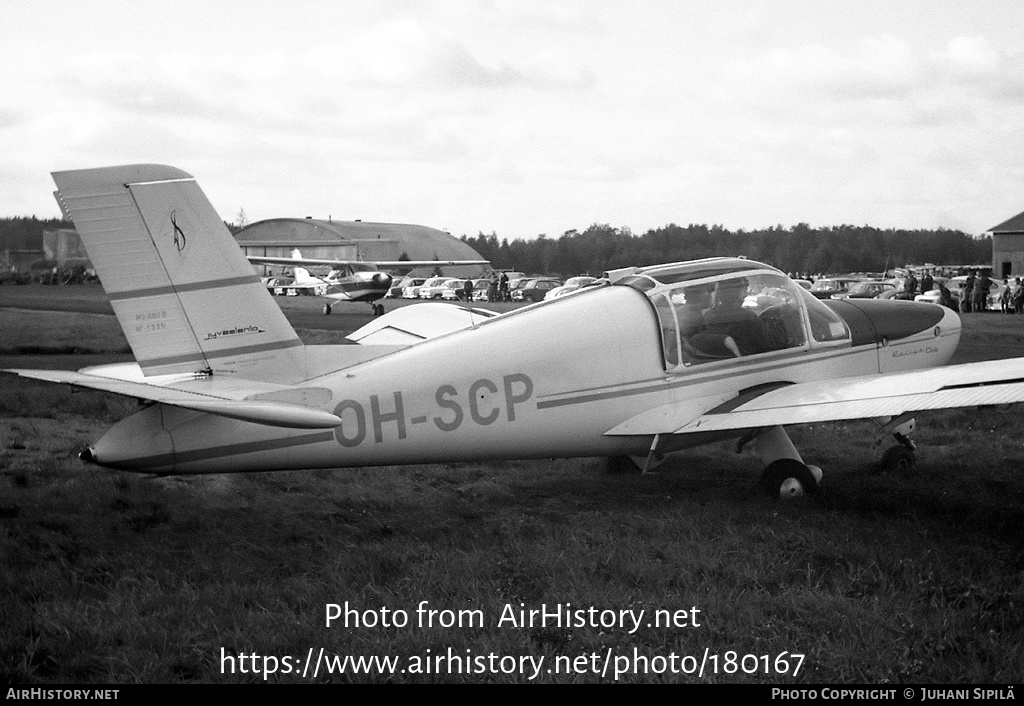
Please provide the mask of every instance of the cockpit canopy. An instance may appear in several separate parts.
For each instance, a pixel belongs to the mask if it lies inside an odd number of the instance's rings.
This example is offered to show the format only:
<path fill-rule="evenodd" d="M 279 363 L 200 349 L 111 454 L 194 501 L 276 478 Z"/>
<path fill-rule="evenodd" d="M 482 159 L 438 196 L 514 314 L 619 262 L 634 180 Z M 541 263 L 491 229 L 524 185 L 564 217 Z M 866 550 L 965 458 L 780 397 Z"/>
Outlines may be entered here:
<path fill-rule="evenodd" d="M 643 292 L 652 302 L 659 322 L 666 368 L 670 369 L 750 356 L 760 356 L 784 351 L 850 344 L 850 331 L 843 319 L 781 272 L 767 265 L 743 259 L 713 258 L 692 262 L 616 271 L 607 274 L 612 284 L 628 286 Z"/>

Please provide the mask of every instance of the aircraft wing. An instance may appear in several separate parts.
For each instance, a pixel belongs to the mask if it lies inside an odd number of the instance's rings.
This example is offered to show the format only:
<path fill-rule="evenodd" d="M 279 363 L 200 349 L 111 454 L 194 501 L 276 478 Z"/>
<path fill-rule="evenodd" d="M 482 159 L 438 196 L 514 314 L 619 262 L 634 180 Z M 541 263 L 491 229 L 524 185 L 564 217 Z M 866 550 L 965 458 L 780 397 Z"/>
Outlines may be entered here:
<path fill-rule="evenodd" d="M 293 282 L 273 287 L 273 289 L 300 290 L 310 290 L 314 292 L 318 290 L 326 291 L 331 284 L 328 280 L 314 277 L 313 281 Z"/>
<path fill-rule="evenodd" d="M 489 265 L 491 261 L 483 260 L 423 260 L 417 261 L 400 260 L 396 261 L 375 261 L 371 263 L 379 267 L 410 267 L 433 266 L 485 265 Z"/>
<path fill-rule="evenodd" d="M 491 263 L 486 260 L 420 260 L 376 261 L 342 260 L 258 256 L 246 256 L 249 261 L 257 264 L 314 265 L 328 266 L 337 268 L 352 265 L 360 265 L 380 267 L 410 267 L 435 266 L 486 265 Z"/>
<path fill-rule="evenodd" d="M 790 384 L 781 383 L 753 388 L 729 399 L 706 398 L 667 405 L 647 411 L 628 420 L 608 431 L 607 435 L 674 434 L 749 429 L 786 425 L 894 416 L 910 412 L 967 407 L 996 406 L 1024 402 L 1024 358 L 955 365 L 918 371 Z"/>
<path fill-rule="evenodd" d="M 168 375 L 144 377 L 138 364 L 119 364 L 85 369 L 78 371 L 12 369 L 5 371 L 24 377 L 94 389 L 276 427 L 315 429 L 335 428 L 342 423 L 340 418 L 315 406 L 330 401 L 331 392 L 325 388 L 295 387 L 255 381 L 188 375 Z"/>

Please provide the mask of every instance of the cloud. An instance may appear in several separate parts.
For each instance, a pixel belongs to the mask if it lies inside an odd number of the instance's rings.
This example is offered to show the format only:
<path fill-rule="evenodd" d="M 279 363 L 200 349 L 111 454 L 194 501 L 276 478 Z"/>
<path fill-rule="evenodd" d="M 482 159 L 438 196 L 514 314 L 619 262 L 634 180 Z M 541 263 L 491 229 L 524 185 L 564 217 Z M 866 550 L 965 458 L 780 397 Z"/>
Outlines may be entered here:
<path fill-rule="evenodd" d="M 815 44 L 798 47 L 775 48 L 759 56 L 740 58 L 728 63 L 723 73 L 726 80 L 737 89 L 762 98 L 768 93 L 774 93 L 784 99 L 828 97 L 833 100 L 884 98 L 902 95 L 913 89 L 921 79 L 922 71 L 919 61 L 902 41 L 890 35 L 865 37 L 847 51 Z"/>
<path fill-rule="evenodd" d="M 997 70 L 1002 62 L 1000 55 L 984 37 L 957 37 L 950 40 L 947 46 L 945 56 L 951 64 L 959 70 L 968 73 L 991 73 Z"/>
<path fill-rule="evenodd" d="M 0 130 L 11 128 L 22 119 L 18 112 L 12 109 L 0 108 Z"/>
<path fill-rule="evenodd" d="M 337 88 L 406 88 L 418 90 L 457 89 L 502 89 L 530 83 L 534 78 L 513 65 L 503 61 L 485 59 L 475 55 L 466 45 L 443 32 L 427 27 L 413 19 L 408 18 L 371 27 L 361 32 L 339 38 L 336 42 L 315 46 L 303 52 L 298 58 L 296 68 L 330 79 Z"/>

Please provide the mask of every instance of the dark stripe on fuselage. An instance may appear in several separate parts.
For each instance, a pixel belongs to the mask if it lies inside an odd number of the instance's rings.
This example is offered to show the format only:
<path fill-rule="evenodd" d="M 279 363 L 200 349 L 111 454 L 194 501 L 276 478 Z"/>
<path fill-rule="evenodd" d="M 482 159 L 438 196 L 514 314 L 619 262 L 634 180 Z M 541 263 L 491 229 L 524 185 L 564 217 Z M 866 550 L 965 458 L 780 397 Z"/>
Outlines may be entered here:
<path fill-rule="evenodd" d="M 104 464 L 101 459 L 99 464 L 117 468 L 129 468 L 133 471 L 214 459 L 241 454 L 263 452 L 331 441 L 335 439 L 333 430 L 303 435 L 262 441 L 239 443 L 181 452 L 174 452 L 146 457 L 125 460 L 116 464 Z"/>
<path fill-rule="evenodd" d="M 749 358 L 738 358 L 733 360 L 734 365 L 725 370 L 709 371 L 705 374 L 690 368 L 679 374 L 673 375 L 674 379 L 667 383 L 664 378 L 636 381 L 628 389 L 608 390 L 596 387 L 592 393 L 586 390 L 571 391 L 544 396 L 545 398 L 560 397 L 562 399 L 545 399 L 537 403 L 537 409 L 543 409 L 645 394 L 711 382 L 736 377 L 738 369 L 737 365 L 743 365 L 748 369 L 760 363 L 759 372 L 784 369 L 793 365 L 795 360 L 812 361 L 819 361 L 824 359 L 862 353 L 869 349 L 844 346 L 838 349 L 834 348 L 808 352 L 804 347 L 794 349 L 779 362 L 767 365 L 765 359 Z M 566 395 L 577 395 L 573 397 L 563 397 Z"/>

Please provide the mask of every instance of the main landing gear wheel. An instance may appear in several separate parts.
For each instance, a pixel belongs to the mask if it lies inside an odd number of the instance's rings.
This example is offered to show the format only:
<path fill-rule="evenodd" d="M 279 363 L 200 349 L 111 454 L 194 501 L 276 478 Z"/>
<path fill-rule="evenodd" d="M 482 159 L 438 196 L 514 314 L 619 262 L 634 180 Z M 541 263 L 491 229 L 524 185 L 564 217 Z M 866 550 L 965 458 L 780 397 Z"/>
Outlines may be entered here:
<path fill-rule="evenodd" d="M 913 451 L 905 446 L 901 444 L 890 447 L 885 453 L 880 463 L 880 467 L 883 472 L 905 473 L 912 472 L 916 467 L 916 457 Z"/>
<path fill-rule="evenodd" d="M 332 311 L 332 307 L 329 303 L 324 305 L 323 310 L 324 315 L 330 315 Z"/>
<path fill-rule="evenodd" d="M 375 316 L 380 316 L 385 313 L 385 309 L 383 304 L 372 304 L 373 314 Z"/>
<path fill-rule="evenodd" d="M 794 459 L 783 458 L 773 462 L 766 467 L 761 476 L 760 485 L 763 491 L 770 497 L 776 500 L 786 500 L 793 499 L 816 492 L 818 487 L 818 480 L 810 467 Z"/>

